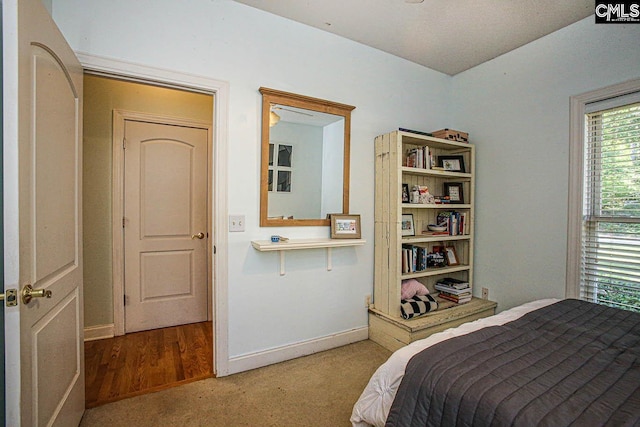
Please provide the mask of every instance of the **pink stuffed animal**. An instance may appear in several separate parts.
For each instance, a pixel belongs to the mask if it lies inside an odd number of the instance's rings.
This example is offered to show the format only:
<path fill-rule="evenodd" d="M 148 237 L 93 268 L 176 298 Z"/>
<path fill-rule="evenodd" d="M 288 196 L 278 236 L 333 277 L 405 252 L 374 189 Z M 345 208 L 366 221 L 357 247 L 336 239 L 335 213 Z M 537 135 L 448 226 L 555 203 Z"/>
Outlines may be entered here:
<path fill-rule="evenodd" d="M 415 279 L 408 279 L 402 281 L 401 286 L 401 299 L 404 300 L 412 298 L 416 295 L 423 296 L 429 294 L 428 290 L 422 283 Z"/>

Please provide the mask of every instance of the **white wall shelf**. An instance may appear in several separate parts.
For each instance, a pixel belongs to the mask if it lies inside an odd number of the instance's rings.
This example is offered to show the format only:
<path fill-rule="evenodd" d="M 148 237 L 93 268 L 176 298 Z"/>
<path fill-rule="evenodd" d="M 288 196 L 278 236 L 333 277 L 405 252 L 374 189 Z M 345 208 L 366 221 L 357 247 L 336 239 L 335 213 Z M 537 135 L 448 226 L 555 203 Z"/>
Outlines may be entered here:
<path fill-rule="evenodd" d="M 257 250 L 261 252 L 265 252 L 278 251 L 280 258 L 280 275 L 285 275 L 285 255 L 286 251 L 293 250 L 311 249 L 326 248 L 327 252 L 327 270 L 332 271 L 332 248 L 339 247 L 360 246 L 366 243 L 366 239 L 340 239 L 318 238 L 316 239 L 294 239 L 283 242 L 274 243 L 269 240 L 257 240 L 251 241 L 252 246 Z"/>

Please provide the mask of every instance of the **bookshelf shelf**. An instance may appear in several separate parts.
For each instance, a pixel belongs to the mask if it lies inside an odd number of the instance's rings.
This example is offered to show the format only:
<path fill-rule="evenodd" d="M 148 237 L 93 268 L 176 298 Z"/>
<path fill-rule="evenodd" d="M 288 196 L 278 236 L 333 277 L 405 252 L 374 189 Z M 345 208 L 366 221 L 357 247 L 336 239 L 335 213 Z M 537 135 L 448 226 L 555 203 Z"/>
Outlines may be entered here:
<path fill-rule="evenodd" d="M 400 305 L 401 281 L 407 279 L 416 279 L 425 285 L 433 295 L 437 295 L 435 285 L 438 280 L 449 277 L 466 282 L 473 288 L 474 211 L 475 185 L 475 148 L 473 144 L 445 140 L 402 131 L 396 131 L 376 137 L 375 244 L 374 301 L 369 310 L 369 338 L 390 349 L 409 342 L 403 334 L 408 326 L 413 331 L 411 336 L 423 337 L 433 332 L 420 325 L 429 321 L 418 321 L 422 316 L 408 320 L 401 318 Z M 437 298 L 440 303 L 436 313 L 447 312 L 436 318 L 446 318 L 443 328 L 460 323 L 467 317 L 470 306 L 478 307 L 478 316 L 483 317 L 495 313 L 495 303 L 474 298 L 472 303 L 457 304 Z M 431 196 L 446 196 L 445 188 L 452 183 L 460 183 L 461 203 L 421 204 L 403 202 L 403 188 L 427 187 Z M 433 263 L 428 257 L 442 247 L 454 247 L 458 263 L 441 267 L 424 267 Z M 424 232 L 429 224 L 439 223 L 446 212 L 449 223 L 449 234 L 432 234 Z M 462 171 L 455 171 L 429 168 L 440 160 L 450 160 L 458 161 Z M 417 236 L 402 236 L 402 224 L 410 214 Z M 408 167 L 407 164 L 425 166 L 425 168 Z"/>
<path fill-rule="evenodd" d="M 410 167 L 402 167 L 402 173 L 409 175 L 415 175 L 430 176 L 444 178 L 448 178 L 463 179 L 470 180 L 473 176 L 469 173 L 465 173 L 445 171 L 441 170 L 425 169 Z"/>
<path fill-rule="evenodd" d="M 404 209 L 430 209 L 449 210 L 453 210 L 470 209 L 472 205 L 466 204 L 453 204 L 449 203 L 445 204 L 420 204 L 402 203 L 401 206 Z"/>
<path fill-rule="evenodd" d="M 463 240 L 468 240 L 472 237 L 469 235 L 460 235 L 456 236 L 442 235 L 420 235 L 422 236 L 402 237 L 402 244 L 412 244 L 432 242 L 445 242 Z"/>
<path fill-rule="evenodd" d="M 412 278 L 430 277 L 437 276 L 441 276 L 449 274 L 458 272 L 467 271 L 470 269 L 470 265 L 461 265 L 452 267 L 433 268 L 429 268 L 426 270 L 403 274 L 401 275 L 401 279 L 404 280 Z"/>

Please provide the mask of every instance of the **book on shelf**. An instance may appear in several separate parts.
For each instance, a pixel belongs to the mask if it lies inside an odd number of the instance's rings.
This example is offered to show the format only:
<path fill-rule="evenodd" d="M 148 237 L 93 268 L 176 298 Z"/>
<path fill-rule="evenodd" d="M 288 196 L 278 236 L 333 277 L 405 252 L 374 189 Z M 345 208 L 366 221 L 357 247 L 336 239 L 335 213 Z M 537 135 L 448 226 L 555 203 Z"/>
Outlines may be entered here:
<path fill-rule="evenodd" d="M 417 134 L 427 136 L 433 136 L 433 134 L 429 132 L 420 131 L 407 129 L 408 128 L 398 128 L 399 131 Z"/>
<path fill-rule="evenodd" d="M 440 292 L 438 296 L 443 299 L 453 302 L 457 304 L 463 304 L 469 302 L 472 298 L 471 294 L 462 296 L 455 295 L 446 293 L 447 292 Z"/>
<path fill-rule="evenodd" d="M 436 282 L 435 289 L 441 292 L 444 292 L 453 295 L 463 296 L 466 294 L 471 294 L 471 289 L 470 287 L 463 289 L 457 289 L 441 285 L 437 283 Z"/>
<path fill-rule="evenodd" d="M 465 280 L 456 279 L 452 277 L 445 277 L 441 279 L 438 279 L 437 283 L 438 283 L 444 286 L 447 286 L 454 289 L 465 289 L 469 287 L 469 282 Z"/>

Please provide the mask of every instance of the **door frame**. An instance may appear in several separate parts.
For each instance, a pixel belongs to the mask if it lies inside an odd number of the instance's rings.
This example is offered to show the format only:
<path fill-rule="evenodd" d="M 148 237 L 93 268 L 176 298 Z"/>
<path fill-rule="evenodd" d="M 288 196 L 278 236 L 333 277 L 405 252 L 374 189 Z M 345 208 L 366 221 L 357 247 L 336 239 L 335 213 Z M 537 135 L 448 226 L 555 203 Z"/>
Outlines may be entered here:
<path fill-rule="evenodd" d="M 124 303 L 125 287 L 125 277 L 124 273 L 125 261 L 124 239 L 123 230 L 125 173 L 124 168 L 125 156 L 124 158 L 123 142 L 125 135 L 125 121 L 127 120 L 196 128 L 207 130 L 207 153 L 212 153 L 212 124 L 190 119 L 164 115 L 131 111 L 120 109 L 113 109 L 112 160 L 112 260 L 113 318 L 114 336 L 120 336 L 125 334 L 125 307 Z M 210 201 L 213 197 L 211 156 L 207 160 L 207 196 L 206 233 L 210 234 L 212 227 L 211 205 Z M 206 249 L 207 273 L 207 296 L 212 294 L 211 248 L 207 244 Z M 207 320 L 212 321 L 212 299 L 207 299 Z"/>
<path fill-rule="evenodd" d="M 228 237 L 227 233 L 228 223 L 228 208 L 227 204 L 228 182 L 227 154 L 228 136 L 229 82 L 178 72 L 87 54 L 80 52 L 75 53 L 86 72 L 122 80 L 127 80 L 213 95 L 213 118 L 212 149 L 210 155 L 210 161 L 213 171 L 209 185 L 210 203 L 212 234 L 210 241 L 213 247 L 209 249 L 212 280 L 211 302 L 213 310 L 214 335 L 213 339 L 214 373 L 217 377 L 229 375 L 228 320 Z"/>

